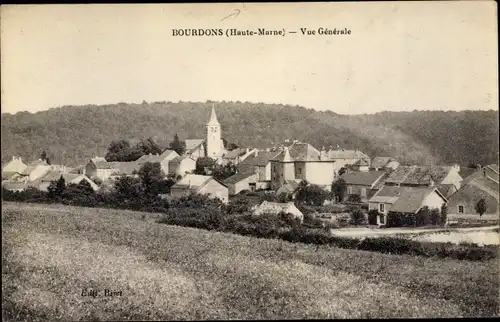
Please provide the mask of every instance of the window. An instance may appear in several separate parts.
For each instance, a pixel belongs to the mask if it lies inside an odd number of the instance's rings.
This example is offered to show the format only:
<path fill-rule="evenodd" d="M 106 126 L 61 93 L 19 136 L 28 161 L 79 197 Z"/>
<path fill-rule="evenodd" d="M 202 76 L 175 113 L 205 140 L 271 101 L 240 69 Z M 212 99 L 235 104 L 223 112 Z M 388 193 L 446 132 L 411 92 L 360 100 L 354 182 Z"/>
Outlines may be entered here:
<path fill-rule="evenodd" d="M 362 197 L 366 197 L 366 188 L 361 188 L 361 195 Z"/>
<path fill-rule="evenodd" d="M 347 192 L 348 194 L 352 194 L 352 187 L 347 187 Z"/>
<path fill-rule="evenodd" d="M 463 205 L 459 205 L 458 208 L 458 213 L 464 213 L 464 206 Z"/>
<path fill-rule="evenodd" d="M 384 213 L 385 211 L 385 205 L 383 204 L 379 204 L 379 211 L 380 213 Z"/>

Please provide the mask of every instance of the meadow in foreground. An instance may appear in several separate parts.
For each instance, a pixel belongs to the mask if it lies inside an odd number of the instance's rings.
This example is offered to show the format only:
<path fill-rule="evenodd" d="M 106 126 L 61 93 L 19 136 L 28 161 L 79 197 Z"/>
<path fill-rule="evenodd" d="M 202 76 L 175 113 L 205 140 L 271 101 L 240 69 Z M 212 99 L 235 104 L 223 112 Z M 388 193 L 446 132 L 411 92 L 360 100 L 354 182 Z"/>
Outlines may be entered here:
<path fill-rule="evenodd" d="M 205 319 L 257 319 L 431 317 L 498 316 L 499 281 L 497 260 L 476 262 L 394 255 L 290 243 L 279 240 L 267 240 L 154 223 L 160 216 L 156 214 L 116 210 L 47 205 L 4 203 L 2 208 L 3 314 L 4 320 L 89 320 L 160 319 L 164 320 Z M 122 296 L 106 297 L 81 296 L 84 289 L 122 291 Z"/>

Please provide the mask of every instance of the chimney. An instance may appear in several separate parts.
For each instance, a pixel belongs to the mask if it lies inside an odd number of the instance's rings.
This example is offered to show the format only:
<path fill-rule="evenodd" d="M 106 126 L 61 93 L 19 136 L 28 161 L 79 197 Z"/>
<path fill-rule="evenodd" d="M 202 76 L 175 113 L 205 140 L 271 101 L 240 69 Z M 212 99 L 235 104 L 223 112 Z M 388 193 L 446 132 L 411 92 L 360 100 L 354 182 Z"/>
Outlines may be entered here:
<path fill-rule="evenodd" d="M 258 149 L 254 151 L 256 152 L 254 153 L 255 157 L 257 157 L 259 153 L 259 150 Z"/>
<path fill-rule="evenodd" d="M 248 148 L 246 148 L 246 153 L 247 155 L 250 151 L 250 149 Z"/>
<path fill-rule="evenodd" d="M 327 158 L 327 154 L 325 150 L 324 146 L 323 146 L 320 152 L 320 160 L 326 160 Z"/>

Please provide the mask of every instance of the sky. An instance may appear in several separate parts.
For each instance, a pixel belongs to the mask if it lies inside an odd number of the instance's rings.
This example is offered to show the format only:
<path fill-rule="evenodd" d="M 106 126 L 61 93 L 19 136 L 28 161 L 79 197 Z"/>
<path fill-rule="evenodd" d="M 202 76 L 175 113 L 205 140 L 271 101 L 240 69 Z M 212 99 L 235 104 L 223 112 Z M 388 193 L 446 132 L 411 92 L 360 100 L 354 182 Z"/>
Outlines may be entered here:
<path fill-rule="evenodd" d="M 376 113 L 382 111 L 445 110 L 481 110 L 498 109 L 498 65 L 496 1 L 436 2 L 313 3 L 233 4 L 15 5 L 1 7 L 1 85 L 2 113 L 35 112 L 65 105 L 110 104 L 121 102 L 134 103 L 160 101 L 242 101 L 289 104 L 344 114 Z M 236 28 L 240 30 L 263 28 L 299 32 L 283 36 L 211 37 L 174 37 L 171 30 L 185 28 Z M 301 35 L 300 28 L 350 29 L 351 35 Z"/>

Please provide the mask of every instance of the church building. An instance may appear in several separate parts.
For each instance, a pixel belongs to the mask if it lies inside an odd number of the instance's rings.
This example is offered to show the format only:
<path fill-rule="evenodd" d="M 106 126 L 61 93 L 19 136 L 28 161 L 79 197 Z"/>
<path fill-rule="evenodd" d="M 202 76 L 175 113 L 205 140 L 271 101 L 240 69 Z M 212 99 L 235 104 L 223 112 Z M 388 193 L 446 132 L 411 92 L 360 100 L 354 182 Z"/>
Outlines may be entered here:
<path fill-rule="evenodd" d="M 223 141 L 221 137 L 222 135 L 221 126 L 217 119 L 216 113 L 214 107 L 212 107 L 211 115 L 209 120 L 206 125 L 207 130 L 205 139 L 190 139 L 186 140 L 186 154 L 195 160 L 201 157 L 209 157 L 215 160 L 219 160 L 221 157 L 227 153 L 227 151 L 224 147 Z"/>

